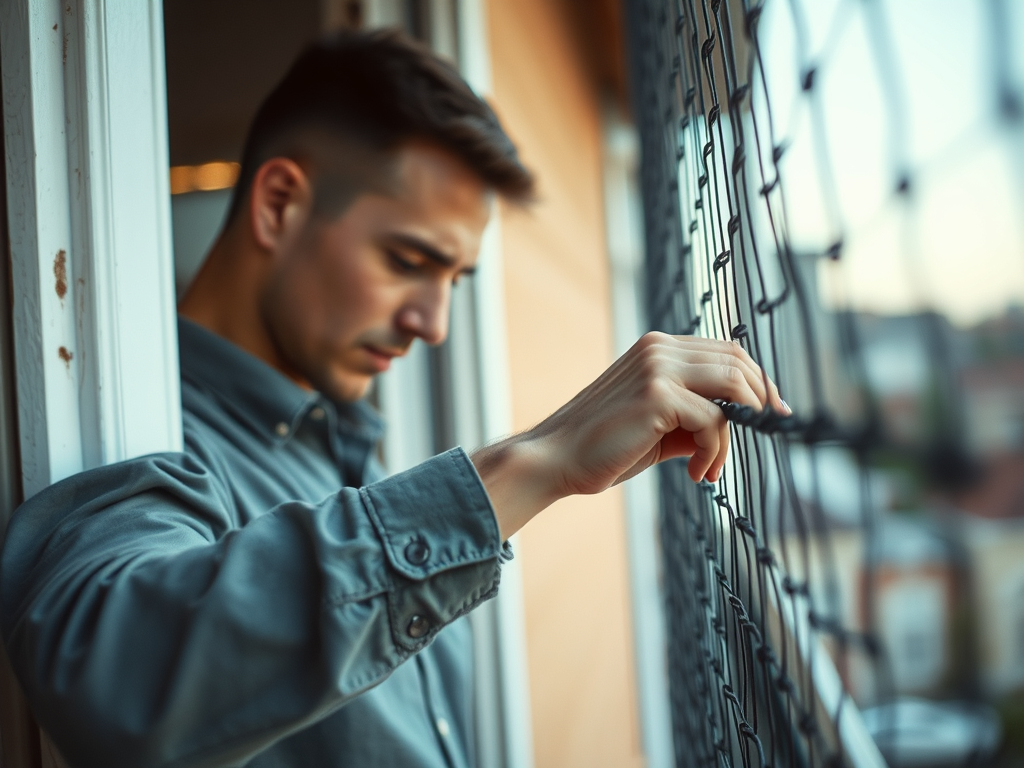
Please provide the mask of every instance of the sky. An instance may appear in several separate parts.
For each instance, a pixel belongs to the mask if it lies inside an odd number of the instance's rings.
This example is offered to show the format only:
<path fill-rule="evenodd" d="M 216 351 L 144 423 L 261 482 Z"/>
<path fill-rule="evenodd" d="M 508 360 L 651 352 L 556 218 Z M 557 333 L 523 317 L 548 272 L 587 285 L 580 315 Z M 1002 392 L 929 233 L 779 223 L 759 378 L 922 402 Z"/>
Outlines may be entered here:
<path fill-rule="evenodd" d="M 761 22 L 761 38 L 773 118 L 787 148 L 781 164 L 791 238 L 797 248 L 820 249 L 843 231 L 845 247 L 840 261 L 820 260 L 817 278 L 826 305 L 895 314 L 937 308 L 961 326 L 1001 313 L 1009 304 L 1024 304 L 1024 119 L 1011 128 L 997 119 L 992 0 L 767 0 Z M 816 68 L 815 87 L 820 103 L 825 142 L 835 181 L 840 217 L 830 216 L 816 156 L 814 108 L 800 86 L 808 61 Z M 1008 42 L 1010 79 L 1024 100 L 1024 2 L 1005 0 L 1006 23 L 1000 25 Z M 894 195 L 899 166 L 911 169 L 910 195 Z M 795 5 L 802 9 L 806 33 L 802 43 L 791 11 Z M 754 112 L 763 117 L 764 102 L 754 90 Z"/>

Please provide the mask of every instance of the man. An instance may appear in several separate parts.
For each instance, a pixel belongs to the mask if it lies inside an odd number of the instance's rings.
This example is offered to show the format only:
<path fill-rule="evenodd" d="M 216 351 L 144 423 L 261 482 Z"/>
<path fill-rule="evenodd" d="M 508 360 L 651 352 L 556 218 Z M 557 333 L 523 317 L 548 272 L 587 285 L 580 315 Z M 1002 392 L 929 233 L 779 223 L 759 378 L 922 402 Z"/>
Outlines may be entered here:
<path fill-rule="evenodd" d="M 260 109 L 247 140 L 238 187 L 223 231 L 181 305 L 180 340 L 186 450 L 100 468 L 59 483 L 28 501 L 11 522 L 2 561 L 3 635 L 34 712 L 72 766 L 465 766 L 472 763 L 468 629 L 457 619 L 496 592 L 507 538 L 553 501 L 570 494 L 599 492 L 665 458 L 687 455 L 692 479 L 717 479 L 727 452 L 728 428 L 712 398 L 783 407 L 759 368 L 735 345 L 649 334 L 587 389 L 536 428 L 468 454 L 458 448 L 386 480 L 372 458 L 380 424 L 362 399 L 373 378 L 418 339 L 433 345 L 445 339 L 452 286 L 473 270 L 495 193 L 515 202 L 529 200 L 533 182 L 492 112 L 446 64 L 392 32 L 327 38 L 305 52 Z"/>

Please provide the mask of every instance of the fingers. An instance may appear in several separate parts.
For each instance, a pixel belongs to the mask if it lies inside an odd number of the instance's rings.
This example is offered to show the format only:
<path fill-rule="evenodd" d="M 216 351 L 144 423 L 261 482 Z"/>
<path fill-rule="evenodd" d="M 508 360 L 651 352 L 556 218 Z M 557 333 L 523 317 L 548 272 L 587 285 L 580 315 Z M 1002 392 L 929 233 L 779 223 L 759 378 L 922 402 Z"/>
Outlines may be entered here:
<path fill-rule="evenodd" d="M 720 408 L 707 399 L 681 386 L 677 414 L 679 428 L 691 434 L 693 451 L 688 464 L 688 473 L 695 483 L 706 477 L 715 466 L 719 468 L 724 464 L 729 442 L 728 424 Z"/>
<path fill-rule="evenodd" d="M 730 427 L 728 422 L 724 420 L 720 427 L 721 433 L 719 452 L 709 469 L 703 478 L 715 483 L 720 477 L 728 456 L 730 441 Z"/>
<path fill-rule="evenodd" d="M 686 423 L 691 429 L 681 427 L 673 430 L 663 436 L 657 456 L 658 462 L 680 457 L 690 457 L 687 471 L 696 483 L 705 478 L 714 481 L 718 479 L 727 457 L 729 445 L 729 426 L 718 408 L 712 404 L 712 409 L 706 409 L 701 402 L 687 402 L 681 407 L 689 409 L 697 405 L 697 413 L 690 413 L 681 417 L 680 421 Z M 692 429 L 698 424 L 703 425 L 698 428 Z"/>
<path fill-rule="evenodd" d="M 684 441 L 666 435 L 662 442 L 661 460 L 675 456 L 689 454 L 688 473 L 696 483 L 704 479 L 718 481 L 727 460 L 730 441 L 730 427 L 721 410 L 712 400 L 723 399 L 749 406 L 759 410 L 767 405 L 784 412 L 789 411 L 781 400 L 777 388 L 765 373 L 739 345 L 716 340 L 669 337 L 674 348 L 668 355 L 675 360 L 674 374 L 668 373 L 678 387 L 679 428 L 690 434 L 690 440 Z"/>
<path fill-rule="evenodd" d="M 651 333 L 646 335 L 603 376 L 599 384 L 586 392 L 589 397 L 598 396 L 614 402 L 621 393 L 631 392 L 630 397 L 639 396 L 637 411 L 656 415 L 655 450 L 642 443 L 646 461 L 662 461 L 678 456 L 689 456 L 688 473 L 694 481 L 719 479 L 726 463 L 730 441 L 730 427 L 721 408 L 712 401 L 726 400 L 760 410 L 767 406 L 784 413 L 790 412 L 782 401 L 777 388 L 751 356 L 738 344 L 719 340 Z M 636 466 L 634 458 L 628 466 Z"/>
<path fill-rule="evenodd" d="M 730 365 L 725 360 L 721 362 L 691 364 L 683 367 L 679 375 L 683 386 L 709 400 L 722 399 L 749 406 L 759 410 L 766 405 L 766 396 L 763 384 L 751 373 L 738 366 Z"/>
<path fill-rule="evenodd" d="M 697 392 L 710 399 L 727 399 L 760 409 L 769 404 L 775 410 L 786 413 L 791 411 L 781 398 L 777 387 L 767 374 L 738 343 L 698 337 L 669 336 L 682 352 L 681 359 L 696 365 L 716 365 L 721 367 L 721 377 L 717 379 L 706 371 L 697 373 L 698 379 L 690 383 L 691 387 L 702 387 Z M 733 379 L 737 373 L 730 373 L 730 369 L 742 374 L 749 389 L 737 388 L 739 383 Z M 714 394 L 716 384 L 725 383 L 727 394 Z M 757 402 L 749 399 L 751 392 Z"/>

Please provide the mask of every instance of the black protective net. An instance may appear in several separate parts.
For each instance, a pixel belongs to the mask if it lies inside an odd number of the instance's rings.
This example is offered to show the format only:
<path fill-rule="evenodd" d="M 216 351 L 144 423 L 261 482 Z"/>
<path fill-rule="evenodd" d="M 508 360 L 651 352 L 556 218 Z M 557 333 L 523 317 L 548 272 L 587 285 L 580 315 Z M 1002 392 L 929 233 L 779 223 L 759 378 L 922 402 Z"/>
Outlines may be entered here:
<path fill-rule="evenodd" d="M 795 411 L 791 416 L 721 404 L 731 424 L 732 458 L 718 483 L 694 485 L 680 460 L 661 467 L 663 571 L 676 760 L 681 766 L 957 765 L 1019 764 L 1024 717 L 1024 311 L 1024 3 L 882 0 L 627 0 L 634 109 L 641 139 L 649 314 L 653 329 L 736 340 L 760 363 Z"/>

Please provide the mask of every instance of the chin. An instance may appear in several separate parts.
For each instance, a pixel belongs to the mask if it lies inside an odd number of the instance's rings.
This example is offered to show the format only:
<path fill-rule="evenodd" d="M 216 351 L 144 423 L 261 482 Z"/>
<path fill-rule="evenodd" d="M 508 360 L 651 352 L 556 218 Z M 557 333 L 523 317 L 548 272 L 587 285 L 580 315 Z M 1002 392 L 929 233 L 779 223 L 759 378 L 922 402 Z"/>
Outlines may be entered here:
<path fill-rule="evenodd" d="M 370 388 L 368 383 L 367 385 L 355 390 L 347 390 L 342 393 L 335 399 L 342 402 L 356 402 L 365 398 Z"/>
<path fill-rule="evenodd" d="M 364 398 L 372 385 L 373 376 L 354 376 L 350 374 L 343 377 L 336 376 L 331 377 L 325 382 L 325 386 L 318 386 L 317 389 L 332 400 L 343 402 L 355 402 Z"/>

